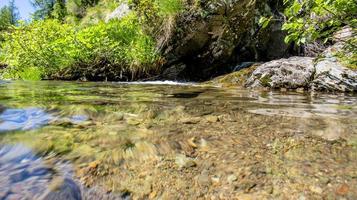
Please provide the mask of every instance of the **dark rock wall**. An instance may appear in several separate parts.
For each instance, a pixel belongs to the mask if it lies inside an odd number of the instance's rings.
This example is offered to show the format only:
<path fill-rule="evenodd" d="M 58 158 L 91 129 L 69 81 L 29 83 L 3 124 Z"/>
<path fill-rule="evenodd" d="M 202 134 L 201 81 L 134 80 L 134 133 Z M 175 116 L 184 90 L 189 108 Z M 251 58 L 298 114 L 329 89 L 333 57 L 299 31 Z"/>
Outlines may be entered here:
<path fill-rule="evenodd" d="M 163 69 L 169 68 L 171 72 L 175 66 L 180 66 L 180 71 L 176 77 L 171 76 L 170 79 L 182 79 L 198 81 L 205 80 L 229 72 L 233 66 L 239 63 L 249 61 L 264 61 L 282 57 L 290 53 L 290 47 L 284 43 L 285 33 L 280 30 L 283 19 L 282 14 L 282 2 L 278 0 L 236 0 L 226 1 L 222 0 L 212 1 L 206 1 L 202 0 L 198 8 L 188 10 L 178 17 L 175 25 L 176 29 L 172 36 L 162 50 L 167 62 Z M 274 19 L 269 27 L 263 29 L 258 25 L 259 17 L 263 15 L 275 15 Z M 185 69 L 181 70 L 184 64 Z"/>

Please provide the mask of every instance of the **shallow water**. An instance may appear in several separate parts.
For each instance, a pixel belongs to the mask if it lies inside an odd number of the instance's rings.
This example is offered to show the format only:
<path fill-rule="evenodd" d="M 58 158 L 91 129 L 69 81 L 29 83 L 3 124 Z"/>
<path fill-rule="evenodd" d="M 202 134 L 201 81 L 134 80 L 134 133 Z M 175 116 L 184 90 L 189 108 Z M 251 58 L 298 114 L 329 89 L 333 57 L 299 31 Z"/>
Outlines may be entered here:
<path fill-rule="evenodd" d="M 334 94 L 252 91 L 241 89 L 227 89 L 169 82 L 127 83 L 24 82 L 5 82 L 0 84 L 0 175 L 0 199 L 23 198 L 51 198 L 57 195 L 63 199 L 99 199 L 125 199 L 129 198 L 150 199 L 225 199 L 240 198 L 277 199 L 309 199 L 332 198 L 357 199 L 357 95 Z M 14 171 L 20 173 L 21 182 L 31 181 L 30 186 L 11 181 L 10 175 Z M 34 176 L 30 174 L 36 166 L 42 170 Z M 24 151 L 30 159 L 24 161 Z M 56 184 L 60 191 L 51 189 Z"/>

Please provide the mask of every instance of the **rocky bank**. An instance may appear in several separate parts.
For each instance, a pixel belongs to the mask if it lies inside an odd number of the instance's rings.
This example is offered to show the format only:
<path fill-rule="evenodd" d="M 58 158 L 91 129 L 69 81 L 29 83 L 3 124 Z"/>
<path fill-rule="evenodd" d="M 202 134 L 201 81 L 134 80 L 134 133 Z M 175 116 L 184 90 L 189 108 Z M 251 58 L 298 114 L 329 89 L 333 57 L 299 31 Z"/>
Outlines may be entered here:
<path fill-rule="evenodd" d="M 284 21 L 283 11 L 284 7 L 283 1 L 275 0 L 271 1 L 263 0 L 256 1 L 250 0 L 234 1 L 199 1 L 198 5 L 193 2 L 187 2 L 192 7 L 179 14 L 175 19 L 168 21 L 163 20 L 163 24 L 170 24 L 171 29 L 163 28 L 156 36 L 158 47 L 166 62 L 158 79 L 201 81 L 206 81 L 223 74 L 227 74 L 233 71 L 241 71 L 236 73 L 216 79 L 221 83 L 228 79 L 228 85 L 243 85 L 250 88 L 293 89 L 322 91 L 357 92 L 357 72 L 346 67 L 336 55 L 344 51 L 344 45 L 342 41 L 354 36 L 353 30 L 347 27 L 335 34 L 334 39 L 335 43 L 328 47 L 324 45 L 310 44 L 298 48 L 292 44 L 286 44 L 284 40 L 286 33 L 280 29 Z M 258 23 L 260 16 L 268 16 L 274 16 L 274 20 L 265 29 Z M 254 72 L 252 68 L 245 70 L 254 65 Z M 233 83 L 230 78 L 236 79 Z M 212 84 L 218 81 L 211 81 Z"/>

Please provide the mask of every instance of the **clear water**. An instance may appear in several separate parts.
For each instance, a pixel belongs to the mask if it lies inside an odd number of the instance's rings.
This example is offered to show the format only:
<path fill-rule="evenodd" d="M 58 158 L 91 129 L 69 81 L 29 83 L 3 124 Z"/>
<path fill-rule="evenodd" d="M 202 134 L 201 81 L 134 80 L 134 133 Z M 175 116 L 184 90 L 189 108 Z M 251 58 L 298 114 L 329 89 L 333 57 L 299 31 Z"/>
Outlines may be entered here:
<path fill-rule="evenodd" d="M 169 82 L 149 83 L 86 83 L 64 82 L 1 82 L 0 90 L 0 199 L 17 199 L 49 198 L 56 194 L 63 199 L 80 199 L 99 199 L 131 198 L 154 199 L 225 199 L 240 198 L 277 199 L 304 199 L 335 198 L 357 199 L 357 96 L 350 94 L 333 94 L 253 91 L 242 89 L 227 89 Z M 59 182 L 60 192 L 56 193 L 52 186 Z M 95 192 L 84 193 L 91 188 L 96 188 Z M 73 189 L 77 184 L 83 192 L 78 192 L 78 188 Z M 57 181 L 60 176 L 64 181 Z M 68 184 L 68 179 L 75 181 Z"/>

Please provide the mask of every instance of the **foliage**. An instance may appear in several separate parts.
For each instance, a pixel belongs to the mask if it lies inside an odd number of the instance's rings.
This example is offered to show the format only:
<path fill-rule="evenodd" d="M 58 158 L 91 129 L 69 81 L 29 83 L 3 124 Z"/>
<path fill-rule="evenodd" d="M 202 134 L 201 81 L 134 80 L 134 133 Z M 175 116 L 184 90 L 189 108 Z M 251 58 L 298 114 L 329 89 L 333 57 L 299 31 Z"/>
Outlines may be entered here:
<path fill-rule="evenodd" d="M 288 35 L 286 38 L 286 42 L 290 42 L 294 41 L 298 44 L 302 44 L 320 39 L 325 41 L 325 42 L 329 40 L 334 32 L 345 26 L 349 26 L 355 28 L 357 27 L 357 4 L 355 0 L 284 0 L 288 6 L 284 14 L 289 18 L 282 28 L 287 31 Z"/>
<path fill-rule="evenodd" d="M 67 0 L 66 3 L 66 8 L 69 15 L 78 19 L 81 19 L 86 16 L 88 9 L 95 6 L 99 3 L 99 0 Z"/>
<path fill-rule="evenodd" d="M 35 21 L 29 25 L 23 24 L 8 33 L 4 35 L 5 41 L 2 45 L 2 49 L 0 58 L 10 66 L 3 73 L 4 78 L 17 79 L 27 79 L 50 78 L 55 74 L 66 69 L 82 66 L 90 67 L 96 63 L 101 62 L 105 62 L 107 67 L 114 68 L 120 73 L 127 74 L 131 74 L 133 78 L 154 69 L 154 63 L 157 58 L 154 46 L 152 39 L 143 33 L 138 23 L 134 14 L 133 14 L 121 20 L 113 20 L 108 23 L 100 22 L 98 24 L 79 29 L 75 25 L 67 24 L 62 24 L 59 20 L 50 20 L 52 19 Z"/>
<path fill-rule="evenodd" d="M 11 25 L 15 25 L 19 19 L 19 15 L 17 7 L 16 8 L 14 0 L 11 0 L 8 6 L 4 6 L 4 7 L 0 9 L 0 31 L 3 31 L 8 29 Z"/>
<path fill-rule="evenodd" d="M 56 0 L 55 4 L 54 4 L 52 13 L 51 14 L 54 19 L 59 19 L 57 20 L 63 21 L 65 18 L 67 14 L 65 5 L 65 1 L 63 0 Z"/>
<path fill-rule="evenodd" d="M 32 0 L 31 2 L 36 11 L 34 12 L 33 17 L 36 20 L 50 18 L 53 11 L 56 0 Z"/>
<path fill-rule="evenodd" d="M 175 15 L 181 11 L 183 10 L 183 5 L 182 0 L 156 0 L 156 2 L 155 2 L 159 8 L 159 14 L 163 16 L 168 16 Z"/>
<path fill-rule="evenodd" d="M 108 13 L 110 13 L 117 8 L 120 4 L 118 1 L 114 0 L 101 0 L 94 6 L 86 6 L 85 13 L 85 15 L 84 16 L 80 18 L 80 25 L 82 26 L 86 26 L 95 24 L 99 22 L 100 21 L 105 21 Z"/>
<path fill-rule="evenodd" d="M 139 17 L 139 20 L 143 27 L 146 33 L 152 36 L 157 42 L 157 48 L 160 49 L 166 44 L 168 40 L 174 32 L 176 28 L 175 24 L 177 16 L 186 8 L 183 0 L 132 0 L 128 2 L 136 12 Z"/>
<path fill-rule="evenodd" d="M 182 0 L 133 0 L 129 2 L 134 8 L 143 21 L 150 22 L 154 22 L 158 20 L 160 20 L 160 18 L 165 18 L 170 16 L 174 16 L 181 12 L 184 8 L 184 5 Z"/>

